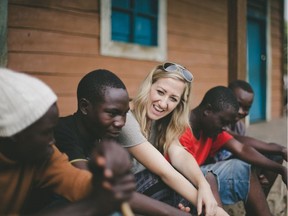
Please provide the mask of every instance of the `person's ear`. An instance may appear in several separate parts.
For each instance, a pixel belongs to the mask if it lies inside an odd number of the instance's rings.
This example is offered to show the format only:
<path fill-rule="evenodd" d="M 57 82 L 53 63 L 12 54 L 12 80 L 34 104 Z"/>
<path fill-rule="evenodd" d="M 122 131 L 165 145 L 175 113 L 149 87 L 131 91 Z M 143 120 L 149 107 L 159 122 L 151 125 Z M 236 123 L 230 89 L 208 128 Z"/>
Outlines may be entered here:
<path fill-rule="evenodd" d="M 88 111 L 88 109 L 91 103 L 87 99 L 83 98 L 81 98 L 79 102 L 79 106 L 80 110 L 83 115 L 87 115 Z"/>
<path fill-rule="evenodd" d="M 211 104 L 207 104 L 204 108 L 203 113 L 204 116 L 207 116 L 211 114 L 212 112 L 212 108 Z"/>

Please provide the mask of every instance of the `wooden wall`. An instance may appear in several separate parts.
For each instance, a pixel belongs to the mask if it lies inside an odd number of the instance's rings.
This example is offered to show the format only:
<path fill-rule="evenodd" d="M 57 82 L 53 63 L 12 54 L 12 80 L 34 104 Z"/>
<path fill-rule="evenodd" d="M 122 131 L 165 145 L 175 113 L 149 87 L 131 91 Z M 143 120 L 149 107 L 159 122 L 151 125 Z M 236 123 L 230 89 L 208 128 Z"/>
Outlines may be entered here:
<path fill-rule="evenodd" d="M 179 62 L 187 67 L 193 72 L 195 79 L 193 85 L 193 97 L 194 97 L 192 106 L 198 105 L 207 90 L 216 85 L 227 85 L 228 79 L 228 67 L 227 20 L 227 4 L 226 0 L 207 0 L 203 1 L 191 0 L 174 1 L 170 0 L 168 6 L 168 58 L 173 61 Z"/>
<path fill-rule="evenodd" d="M 8 13 L 8 67 L 16 70 L 25 72 L 36 76 L 43 80 L 54 89 L 59 98 L 60 115 L 66 115 L 76 111 L 76 88 L 79 81 L 84 74 L 98 68 L 106 68 L 116 73 L 125 83 L 128 89 L 130 97 L 134 96 L 140 83 L 146 75 L 158 62 L 101 56 L 99 50 L 100 21 L 98 0 L 9 0 Z M 228 80 L 227 5 L 227 0 L 167 0 L 168 60 L 182 64 L 192 71 L 195 77 L 193 85 L 193 102 L 192 107 L 198 104 L 207 90 L 216 85 L 227 85 Z M 272 51 L 276 63 L 272 65 L 276 72 L 273 76 L 273 85 L 279 86 L 280 71 L 279 52 L 279 47 Z M 277 4 L 273 3 L 273 12 L 274 22 L 277 22 Z M 274 33 L 272 44 L 279 44 L 279 33 Z M 279 91 L 275 89 L 274 95 L 279 100 Z M 274 115 L 280 112 L 273 109 Z"/>
<path fill-rule="evenodd" d="M 131 98 L 135 93 L 137 86 L 151 68 L 155 66 L 157 62 L 138 61 L 121 58 L 112 58 L 99 55 L 99 23 L 99 6 L 97 0 L 73 0 L 9 0 L 8 21 L 8 67 L 16 70 L 25 72 L 36 76 L 43 80 L 55 90 L 59 98 L 60 115 L 66 115 L 76 111 L 76 92 L 77 84 L 84 74 L 98 68 L 106 68 L 116 73 L 127 85 Z"/>
<path fill-rule="evenodd" d="M 270 26 L 271 32 L 270 30 L 271 44 L 271 64 L 272 62 L 271 69 L 271 118 L 277 118 L 283 115 L 283 57 L 283 45 L 284 41 L 283 34 L 283 29 L 284 27 L 282 22 L 283 18 L 283 1 L 277 1 L 273 0 L 269 2 L 271 3 L 270 8 L 271 17 Z"/>

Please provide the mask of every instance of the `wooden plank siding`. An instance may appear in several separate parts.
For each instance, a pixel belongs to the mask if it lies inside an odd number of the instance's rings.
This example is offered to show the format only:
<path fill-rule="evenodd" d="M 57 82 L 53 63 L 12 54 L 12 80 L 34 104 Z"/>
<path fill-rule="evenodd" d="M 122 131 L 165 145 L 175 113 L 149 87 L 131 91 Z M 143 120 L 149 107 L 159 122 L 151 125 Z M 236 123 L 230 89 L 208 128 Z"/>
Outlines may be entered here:
<path fill-rule="evenodd" d="M 60 110 L 60 114 L 67 114 L 76 110 L 76 88 L 80 78 L 87 72 L 95 68 L 93 61 L 97 56 L 99 52 L 99 21 L 97 1 L 57 1 L 13 0 L 9 1 L 8 22 L 8 67 L 34 75 L 47 83 L 55 91 L 59 98 L 58 103 Z"/>
<path fill-rule="evenodd" d="M 38 77 L 48 84 L 55 91 L 59 98 L 58 103 L 61 116 L 74 112 L 76 109 L 76 90 L 78 82 L 86 73 L 98 68 L 105 68 L 114 72 L 126 83 L 131 97 L 135 94 L 140 82 L 144 77 L 156 64 L 155 62 L 139 61 L 135 61 L 130 59 L 105 57 L 99 54 L 99 40 L 100 26 L 98 1 L 91 0 L 87 1 L 51 0 L 46 1 L 28 0 L 9 0 L 8 21 L 8 67 L 17 70 L 34 75 Z"/>
<path fill-rule="evenodd" d="M 283 22 L 282 24 L 283 16 L 283 1 L 270 1 L 270 13 L 271 21 L 270 19 L 271 26 L 270 24 L 271 50 L 271 64 L 272 62 L 271 69 L 271 118 L 277 118 L 283 115 L 283 56 Z"/>
<path fill-rule="evenodd" d="M 168 13 L 167 17 L 168 21 L 168 56 L 171 61 L 179 62 L 184 65 L 192 71 L 195 78 L 193 85 L 193 98 L 192 107 L 197 106 L 203 96 L 208 89 L 216 85 L 227 85 L 228 76 L 227 69 L 227 17 L 227 4 L 226 0 L 212 1 L 197 1 L 184 0 L 180 1 L 168 1 Z"/>
<path fill-rule="evenodd" d="M 96 1 L 89 0 L 83 1 L 63 1 L 51 0 L 47 1 L 25 0 L 10 0 L 9 4 L 8 31 L 8 67 L 34 75 L 43 80 L 54 89 L 59 98 L 60 115 L 66 115 L 76 110 L 76 87 L 81 77 L 86 73 L 97 68 L 106 68 L 116 73 L 126 84 L 131 97 L 134 96 L 141 81 L 152 68 L 159 63 L 151 61 L 143 61 L 121 58 L 106 57 L 99 54 L 99 7 Z M 206 90 L 216 84 L 227 84 L 227 42 L 226 1 L 206 1 L 202 2 L 192 1 L 169 1 L 168 3 L 168 59 L 177 62 L 186 66 L 194 73 L 195 79 L 193 90 L 195 104 L 199 102 Z"/>
<path fill-rule="evenodd" d="M 49 84 L 59 97 L 58 103 L 61 116 L 69 114 L 76 110 L 76 88 L 79 81 L 86 73 L 98 68 L 105 68 L 114 72 L 125 82 L 131 98 L 135 95 L 140 83 L 150 70 L 160 62 L 101 56 L 100 51 L 100 31 L 99 0 L 9 0 L 8 11 L 8 67 L 20 71 L 34 75 Z M 191 108 L 198 104 L 207 90 L 216 85 L 227 85 L 228 79 L 228 41 L 227 0 L 167 0 L 167 40 L 168 60 L 182 64 L 192 71 L 195 77 L 193 85 L 193 101 Z M 278 59 L 282 57 L 281 49 L 281 37 L 279 21 L 281 19 L 278 14 L 280 9 L 277 1 L 271 5 L 271 24 L 273 23 L 271 40 L 272 46 L 272 58 L 273 62 L 272 69 L 272 86 L 279 86 L 280 72 L 281 63 Z M 279 99 L 280 95 L 279 91 L 273 89 L 272 97 L 277 98 L 277 102 L 273 103 L 272 112 L 274 117 L 279 115 L 280 104 Z"/>

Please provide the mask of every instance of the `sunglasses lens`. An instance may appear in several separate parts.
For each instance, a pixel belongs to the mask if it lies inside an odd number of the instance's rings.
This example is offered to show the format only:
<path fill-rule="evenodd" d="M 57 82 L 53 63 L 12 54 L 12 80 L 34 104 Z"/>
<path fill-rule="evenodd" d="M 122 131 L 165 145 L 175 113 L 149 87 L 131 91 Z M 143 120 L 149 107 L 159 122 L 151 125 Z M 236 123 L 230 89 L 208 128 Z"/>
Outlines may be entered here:
<path fill-rule="evenodd" d="M 183 75 L 187 81 L 192 82 L 193 78 L 193 76 L 188 70 L 184 69 L 183 69 L 182 73 L 183 71 Z"/>
<path fill-rule="evenodd" d="M 163 66 L 165 71 L 166 70 L 168 72 L 174 72 L 178 70 L 178 68 L 175 64 L 169 63 L 165 63 Z"/>

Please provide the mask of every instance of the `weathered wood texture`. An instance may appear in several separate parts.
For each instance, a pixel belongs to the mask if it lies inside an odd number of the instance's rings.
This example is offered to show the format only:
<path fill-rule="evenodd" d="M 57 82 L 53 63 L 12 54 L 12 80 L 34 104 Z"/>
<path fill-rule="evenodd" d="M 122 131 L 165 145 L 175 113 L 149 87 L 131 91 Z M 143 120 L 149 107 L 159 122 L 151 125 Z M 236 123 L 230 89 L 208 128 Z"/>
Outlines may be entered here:
<path fill-rule="evenodd" d="M 181 1 L 169 1 L 168 8 L 168 56 L 170 60 L 183 64 L 193 72 L 195 79 L 193 85 L 193 100 L 192 107 L 197 106 L 203 96 L 208 89 L 216 85 L 227 85 L 228 79 L 228 65 L 227 24 L 227 2 L 224 0 L 215 1 L 211 0 L 203 1 L 197 1 L 183 0 Z"/>
<path fill-rule="evenodd" d="M 247 57 L 246 54 L 246 32 L 247 12 L 246 14 L 247 8 L 247 0 L 229 0 L 228 3 L 228 78 L 229 82 L 239 79 L 246 80 L 247 69 L 246 64 Z"/>
<path fill-rule="evenodd" d="M 126 84 L 131 98 L 135 95 L 140 83 L 146 75 L 158 62 L 109 57 L 100 55 L 100 22 L 98 1 L 92 0 L 44 0 L 9 0 L 8 11 L 8 67 L 34 75 L 42 79 L 54 89 L 59 97 L 60 116 L 66 115 L 76 110 L 76 85 L 84 74 L 98 68 L 106 68 L 116 73 Z M 176 0 L 167 0 L 167 9 L 168 60 L 182 64 L 192 71 L 195 77 L 193 85 L 193 101 L 191 108 L 198 104 L 207 90 L 216 85 L 227 85 L 228 79 L 228 42 L 227 0 Z M 279 78 L 275 78 L 280 71 L 280 65 L 279 58 L 283 55 L 279 52 L 280 46 L 279 37 L 280 33 L 273 33 L 272 43 L 277 45 L 273 54 L 273 58 L 278 65 L 272 64 L 276 74 L 272 76 L 274 85 L 279 87 Z M 273 116 L 279 115 L 279 92 L 274 92 L 275 102 L 273 109 Z M 277 15 L 279 9 L 277 4 L 273 4 L 273 22 L 278 24 Z"/>
<path fill-rule="evenodd" d="M 66 115 L 76 111 L 76 90 L 78 82 L 86 73 L 98 68 L 106 68 L 116 73 L 126 84 L 132 98 L 140 82 L 145 76 L 156 64 L 156 62 L 138 61 L 129 59 L 104 57 L 99 54 L 99 39 L 100 29 L 99 10 L 98 1 L 90 0 L 85 1 L 53 0 L 44 1 L 32 0 L 9 0 L 8 21 L 8 67 L 17 70 L 25 72 L 39 77 L 55 90 L 59 98 L 58 104 L 60 109 L 60 115 Z"/>

